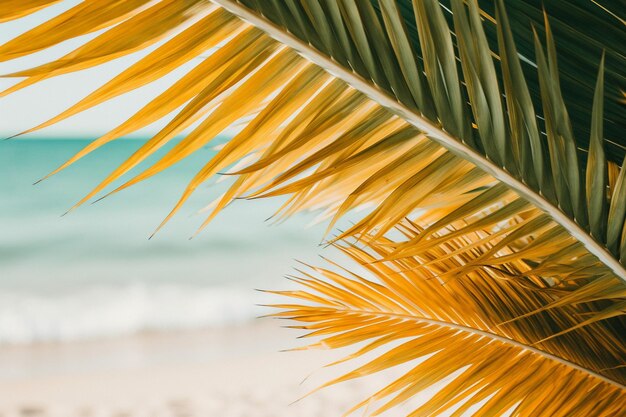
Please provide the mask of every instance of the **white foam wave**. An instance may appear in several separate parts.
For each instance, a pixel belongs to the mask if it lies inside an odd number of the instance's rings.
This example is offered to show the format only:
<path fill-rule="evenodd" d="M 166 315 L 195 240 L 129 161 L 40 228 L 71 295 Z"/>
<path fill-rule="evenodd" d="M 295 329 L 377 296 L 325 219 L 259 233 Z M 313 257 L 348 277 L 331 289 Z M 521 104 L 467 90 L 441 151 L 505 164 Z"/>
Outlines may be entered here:
<path fill-rule="evenodd" d="M 259 301 L 258 293 L 248 289 L 184 286 L 135 284 L 130 286 L 89 288 L 58 295 L 37 295 L 33 294 L 0 292 L 0 344 L 21 344 L 38 342 L 71 341 L 132 334 L 144 331 L 161 331 L 179 329 L 193 329 L 225 326 L 244 323 L 265 312 L 254 304 Z"/>

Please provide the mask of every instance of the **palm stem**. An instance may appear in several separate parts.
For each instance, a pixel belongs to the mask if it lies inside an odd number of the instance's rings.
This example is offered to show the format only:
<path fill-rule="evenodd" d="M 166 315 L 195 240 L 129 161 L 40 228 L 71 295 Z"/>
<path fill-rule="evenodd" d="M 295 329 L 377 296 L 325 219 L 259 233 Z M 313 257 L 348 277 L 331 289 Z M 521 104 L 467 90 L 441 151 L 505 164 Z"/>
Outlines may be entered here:
<path fill-rule="evenodd" d="M 506 184 L 518 194 L 552 217 L 551 218 L 565 229 L 620 278 L 626 283 L 626 269 L 606 248 L 601 245 L 576 223 L 541 195 L 483 156 L 470 148 L 441 128 L 423 116 L 411 110 L 383 91 L 357 74 L 348 70 L 330 58 L 273 23 L 251 11 L 246 7 L 233 0 L 211 0 L 225 9 L 267 33 L 271 37 L 295 50 L 301 55 L 343 81 L 400 117 L 427 135 L 433 140 L 454 154 L 472 163 L 490 175 Z"/>

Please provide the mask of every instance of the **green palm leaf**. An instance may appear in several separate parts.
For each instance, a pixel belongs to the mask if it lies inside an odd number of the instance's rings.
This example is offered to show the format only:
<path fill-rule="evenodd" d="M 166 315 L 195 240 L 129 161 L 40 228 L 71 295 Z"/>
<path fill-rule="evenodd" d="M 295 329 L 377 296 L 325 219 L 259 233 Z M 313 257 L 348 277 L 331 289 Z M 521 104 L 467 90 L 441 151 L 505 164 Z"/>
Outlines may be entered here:
<path fill-rule="evenodd" d="M 606 130 L 604 145 L 610 161 L 620 165 L 625 155 L 625 146 L 621 135 L 626 123 L 623 110 L 625 77 L 621 69 L 626 63 L 623 52 L 623 45 L 626 40 L 624 32 L 625 16 L 615 2 L 578 0 L 564 2 L 559 0 L 530 0 L 521 2 L 506 2 L 507 16 L 510 23 L 516 51 L 521 56 L 521 66 L 530 94 L 535 101 L 540 101 L 540 90 L 535 57 L 532 28 L 544 26 L 544 9 L 551 17 L 551 24 L 558 40 L 561 82 L 575 132 L 580 133 L 576 138 L 579 149 L 588 150 L 590 141 L 589 104 L 593 100 L 598 63 L 598 58 L 603 51 L 607 53 L 605 126 Z M 498 55 L 504 55 L 498 53 L 498 31 L 496 7 L 497 2 L 492 0 L 478 0 L 484 29 L 491 49 Z M 410 37 L 414 44 L 419 43 L 410 0 L 397 1 L 398 7 L 404 17 Z M 441 0 L 447 20 L 452 23 L 450 0 Z M 502 76 L 497 72 L 498 76 L 502 82 Z"/>

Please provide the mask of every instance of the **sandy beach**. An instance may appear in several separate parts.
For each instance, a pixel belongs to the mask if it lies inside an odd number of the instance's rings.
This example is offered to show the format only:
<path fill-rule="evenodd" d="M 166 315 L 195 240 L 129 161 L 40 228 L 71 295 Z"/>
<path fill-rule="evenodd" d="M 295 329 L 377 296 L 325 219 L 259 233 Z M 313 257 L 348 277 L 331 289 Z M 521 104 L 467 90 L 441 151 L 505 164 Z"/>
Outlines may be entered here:
<path fill-rule="evenodd" d="M 316 393 L 300 401 L 294 402 L 337 372 L 320 369 L 337 355 L 328 351 L 284 352 L 279 351 L 301 345 L 296 339 L 297 331 L 280 328 L 278 321 L 265 319 L 254 325 L 237 327 L 226 330 L 214 330 L 150 334 L 105 340 L 2 348 L 0 358 L 0 416 L 129 417 L 201 417 L 274 417 L 339 416 L 373 390 L 372 381 L 354 381 Z"/>

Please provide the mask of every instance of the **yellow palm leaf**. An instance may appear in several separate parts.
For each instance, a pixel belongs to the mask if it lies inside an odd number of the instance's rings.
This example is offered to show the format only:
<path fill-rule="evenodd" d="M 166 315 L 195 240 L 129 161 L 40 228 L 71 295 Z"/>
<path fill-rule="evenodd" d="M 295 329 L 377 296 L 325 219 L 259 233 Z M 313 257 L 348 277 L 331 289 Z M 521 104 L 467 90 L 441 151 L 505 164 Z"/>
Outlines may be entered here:
<path fill-rule="evenodd" d="M 320 270 L 326 281 L 311 277 L 298 281 L 312 290 L 290 294 L 317 304 L 287 309 L 332 344 L 343 345 L 373 339 L 371 349 L 403 335 L 413 338 L 409 347 L 375 360 L 362 374 L 434 353 L 438 361 L 428 359 L 372 399 L 393 397 L 380 410 L 390 407 L 456 370 L 459 357 L 468 368 L 418 413 L 436 413 L 463 400 L 467 404 L 487 398 L 480 415 L 495 415 L 515 406 L 520 415 L 617 415 L 623 406 L 626 275 L 626 176 L 624 148 L 615 127 L 623 120 L 623 92 L 616 90 L 616 63 L 624 60 L 618 43 L 609 35 L 599 41 L 574 19 L 556 19 L 554 36 L 547 14 L 526 2 L 512 3 L 508 13 L 501 0 L 494 7 L 481 0 L 439 2 L 432 0 L 317 0 L 287 1 L 181 0 L 139 1 L 89 0 L 0 46 L 0 60 L 5 61 L 34 53 L 64 41 L 103 29 L 97 36 L 58 60 L 10 75 L 25 78 L 1 94 L 7 94 L 47 78 L 93 66 L 163 41 L 156 49 L 66 111 L 24 133 L 39 130 L 158 79 L 191 60 L 201 59 L 188 73 L 119 126 L 94 141 L 49 175 L 58 172 L 101 146 L 173 113 L 173 119 L 82 199 L 77 206 L 103 192 L 113 193 L 168 169 L 234 125 L 244 126 L 192 179 L 166 221 L 178 211 L 197 187 L 218 172 L 234 178 L 228 192 L 205 208 L 208 213 L 202 228 L 234 199 L 289 196 L 275 217 L 278 221 L 300 211 L 317 211 L 330 232 L 341 218 L 362 209 L 352 225 L 329 241 L 349 240 L 353 245 L 343 249 L 379 279 L 379 283 Z M 106 188 L 196 122 L 194 129 L 159 160 L 111 192 Z M 0 21 L 17 19 L 55 2 L 0 0 Z M 567 33 L 605 47 L 606 58 L 586 52 L 585 65 L 571 66 L 572 38 Z M 585 18 L 601 20 L 607 33 L 615 34 L 617 21 L 611 8 L 596 2 L 583 10 Z M 549 0 L 549 8 L 569 14 L 568 2 Z M 564 37 L 565 64 L 558 67 L 556 45 Z M 474 358 L 461 357 L 468 345 L 477 352 Z M 576 100 L 570 98 L 574 86 L 584 86 Z M 545 376 L 551 374 L 558 383 L 546 385 Z M 558 392 L 560 401 L 545 403 Z M 546 35 L 532 30 L 542 25 Z"/>
<path fill-rule="evenodd" d="M 373 416 L 399 405 L 432 385 L 445 382 L 444 387 L 425 403 L 416 406 L 412 416 L 434 416 L 454 408 L 452 415 L 459 416 L 475 405 L 474 415 L 500 415 L 508 411 L 515 416 L 543 415 L 562 416 L 619 415 L 626 405 L 626 389 L 618 370 L 623 352 L 604 348 L 620 344 L 620 337 L 596 322 L 573 328 L 567 335 L 568 340 L 541 339 L 551 326 L 570 326 L 576 316 L 587 314 L 585 306 L 562 305 L 535 317 L 531 323 L 518 320 L 501 324 L 497 319 L 523 316 L 525 312 L 533 312 L 551 296 L 543 291 L 526 291 L 519 281 L 494 279 L 485 270 L 442 286 L 442 281 L 422 268 L 410 269 L 412 265 L 421 266 L 420 259 L 410 258 L 383 263 L 378 262 L 389 253 L 389 241 L 371 244 L 368 251 L 349 244 L 340 248 L 365 269 L 364 273 L 342 270 L 336 263 L 324 268 L 311 267 L 312 273 L 301 271 L 302 277 L 293 277 L 306 291 L 284 291 L 279 294 L 297 299 L 297 303 L 277 305 L 282 310 L 274 316 L 304 323 L 297 328 L 311 330 L 305 337 L 319 339 L 304 349 L 359 347 L 341 362 L 365 356 L 367 363 L 328 383 L 324 387 L 352 379 L 365 377 L 392 367 L 403 365 L 404 374 L 350 409 L 348 415 L 364 407 Z M 413 225 L 402 224 L 404 231 L 413 231 Z M 437 257 L 439 251 L 433 248 L 430 254 Z"/>

